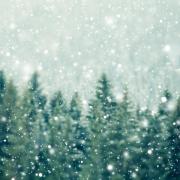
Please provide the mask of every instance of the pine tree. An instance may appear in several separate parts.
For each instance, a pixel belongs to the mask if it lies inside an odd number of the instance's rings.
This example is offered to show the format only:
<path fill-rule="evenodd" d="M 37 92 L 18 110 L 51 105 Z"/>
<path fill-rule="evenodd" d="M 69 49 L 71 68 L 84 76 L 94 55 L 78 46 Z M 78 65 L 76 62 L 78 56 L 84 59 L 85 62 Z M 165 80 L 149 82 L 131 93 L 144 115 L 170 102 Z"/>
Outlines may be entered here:
<path fill-rule="evenodd" d="M 48 130 L 49 132 L 49 140 L 48 147 L 50 163 L 51 167 L 50 166 L 51 176 L 54 179 L 68 179 L 69 175 L 68 176 L 69 164 L 68 165 L 69 161 L 70 163 L 68 155 L 69 151 L 69 135 L 71 132 L 71 123 L 70 119 L 67 114 L 68 110 L 66 101 L 60 91 L 59 91 L 54 94 L 54 95 L 50 102 L 49 112 L 50 114 Z"/>
<path fill-rule="evenodd" d="M 170 91 L 166 89 L 163 93 L 160 100 L 160 104 L 158 110 L 157 117 L 156 117 L 160 124 L 159 133 L 160 138 L 159 142 L 167 142 L 168 140 L 169 133 L 168 132 L 168 127 L 171 126 L 171 122 L 173 117 L 173 97 Z M 159 147 L 158 145 L 159 151 L 159 156 L 161 159 L 161 164 L 159 164 L 161 170 L 161 174 L 167 174 L 169 170 L 168 169 L 168 152 L 167 143 L 159 143 Z"/>
<path fill-rule="evenodd" d="M 113 96 L 111 91 L 111 87 L 110 83 L 105 74 L 103 74 L 98 82 L 98 84 L 96 90 L 96 99 L 92 100 L 89 106 L 89 112 L 87 117 L 89 121 L 90 125 L 90 138 L 91 140 L 90 145 L 91 149 L 94 149 L 94 151 L 90 152 L 89 164 L 90 166 L 85 168 L 84 171 L 88 171 L 85 169 L 89 169 L 89 173 L 88 175 L 90 178 L 107 179 L 110 177 L 111 173 L 108 169 L 109 162 L 111 151 L 108 146 L 109 140 L 109 136 L 108 138 L 109 133 L 108 126 L 113 121 L 113 117 L 115 112 L 116 103 Z"/>
<path fill-rule="evenodd" d="M 5 161 L 10 159 L 11 157 L 9 153 L 8 154 L 6 149 L 12 145 L 13 144 L 9 141 L 8 136 L 11 134 L 10 129 L 10 123 L 13 112 L 12 113 L 13 108 L 12 108 L 15 102 L 14 99 L 11 102 L 10 95 L 11 97 L 15 94 L 11 94 L 13 95 L 7 94 L 11 92 L 13 93 L 10 89 L 10 84 L 8 84 L 8 92 L 7 89 L 7 84 L 5 76 L 3 72 L 1 70 L 0 73 L 0 176 L 2 179 L 5 174 Z"/>
<path fill-rule="evenodd" d="M 167 141 L 168 139 L 168 156 L 169 154 L 168 160 L 169 162 L 168 167 L 167 179 L 179 179 L 180 177 L 180 97 L 177 102 L 177 105 L 173 115 L 173 117 L 168 128 L 169 135 Z"/>
<path fill-rule="evenodd" d="M 87 135 L 87 131 L 85 126 L 83 126 L 82 119 L 82 112 L 81 101 L 77 92 L 73 95 L 71 102 L 70 103 L 70 108 L 69 112 L 70 116 L 72 119 L 72 141 L 70 153 L 71 159 L 71 165 L 73 173 L 72 179 L 78 179 L 80 171 L 81 171 L 82 167 L 86 160 L 87 152 L 87 139 L 88 139 Z"/>
<path fill-rule="evenodd" d="M 38 74 L 34 73 L 28 84 L 28 86 L 24 93 L 22 98 L 19 104 L 19 110 L 17 115 L 20 127 L 17 127 L 18 129 L 17 133 L 19 134 L 19 138 L 17 138 L 17 143 L 21 142 L 23 145 L 18 148 L 18 143 L 16 146 L 19 151 L 16 156 L 18 157 L 17 162 L 18 160 L 19 173 L 21 177 L 26 176 L 27 179 L 36 179 L 40 176 L 44 177 L 49 174 L 47 170 L 48 164 L 48 159 L 44 156 L 46 156 L 46 145 L 45 143 L 47 138 L 46 135 L 44 117 L 43 115 L 46 102 L 46 97 L 42 93 L 38 80 Z M 21 156 L 19 156 L 20 154 L 21 152 Z"/>
<path fill-rule="evenodd" d="M 29 113 L 27 115 L 27 127 L 30 128 L 29 134 L 30 138 L 32 141 L 37 153 L 35 157 L 34 156 L 35 160 L 34 163 L 32 160 L 32 164 L 31 169 L 29 175 L 30 173 L 29 179 L 34 178 L 34 176 L 46 177 L 48 174 L 48 160 L 46 157 L 46 144 L 45 142 L 47 141 L 45 124 L 43 116 L 44 109 L 46 104 L 46 98 L 42 93 L 39 82 L 37 73 L 34 73 L 31 78 L 29 82 L 27 92 L 29 96 L 27 100 L 29 101 L 30 109 Z"/>
<path fill-rule="evenodd" d="M 88 157 L 87 162 L 83 167 L 80 178 L 82 179 L 82 180 L 86 178 L 89 179 L 102 179 L 103 167 L 103 165 L 101 153 L 101 147 L 102 147 L 104 142 L 102 139 L 102 127 L 101 120 L 103 116 L 99 103 L 97 100 L 93 100 L 89 105 L 89 112 L 87 118 L 89 121 L 89 131 L 90 141 L 88 147 L 88 152 L 89 156 Z"/>
<path fill-rule="evenodd" d="M 139 143 L 139 153 L 136 155 L 134 155 L 134 162 L 133 162 L 137 167 L 137 176 L 141 179 L 153 179 L 157 178 L 159 179 L 163 178 L 164 174 L 162 172 L 162 168 L 161 166 L 163 161 L 161 152 L 162 148 L 161 125 L 156 116 L 152 115 L 152 113 L 149 109 L 143 110 L 139 110 L 138 108 L 137 113 L 137 118 L 139 122 L 138 132 L 140 140 Z"/>
<path fill-rule="evenodd" d="M 50 102 L 50 112 L 52 116 L 55 116 L 60 114 L 61 115 L 65 115 L 67 112 L 67 104 L 61 92 L 62 91 L 57 91 L 59 92 L 56 92 Z"/>
<path fill-rule="evenodd" d="M 137 154 L 138 152 L 138 147 L 139 139 L 138 135 L 137 126 L 138 123 L 135 117 L 135 111 L 132 103 L 128 95 L 128 91 L 126 87 L 123 93 L 123 97 L 122 101 L 118 104 L 117 112 L 116 113 L 115 120 L 113 124 L 114 133 L 114 135 L 112 130 L 111 136 L 113 136 L 112 141 L 112 145 L 115 138 L 116 140 L 114 143 L 114 147 L 115 145 L 117 150 L 112 154 L 114 154 L 116 158 L 115 163 L 116 173 L 120 175 L 125 179 L 132 179 L 133 176 L 136 176 L 135 172 L 135 168 L 136 168 L 133 164 L 133 156 Z"/>
<path fill-rule="evenodd" d="M 165 141 L 168 135 L 167 131 L 167 127 L 169 126 L 170 121 L 172 117 L 172 106 L 171 108 L 173 98 L 171 92 L 170 94 L 169 90 L 165 90 L 162 95 L 160 100 L 161 100 L 158 110 L 158 114 L 156 115 L 159 117 L 157 117 L 161 124 L 162 134 L 162 135 L 164 138 Z"/>
<path fill-rule="evenodd" d="M 73 95 L 71 102 L 70 103 L 70 108 L 69 112 L 72 119 L 78 121 L 80 121 L 82 111 L 81 113 L 82 109 L 81 111 L 81 101 L 77 92 Z"/>
<path fill-rule="evenodd" d="M 162 95 L 157 114 L 154 115 L 149 109 L 143 110 L 139 108 L 136 111 L 129 97 L 127 89 L 124 90 L 123 98 L 121 102 L 116 102 L 112 92 L 111 84 L 104 73 L 98 82 L 96 90 L 95 98 L 90 101 L 88 114 L 86 118 L 84 116 L 80 98 L 78 93 L 74 93 L 68 109 L 66 101 L 60 91 L 56 92 L 48 104 L 40 86 L 37 73 L 33 74 L 21 98 L 20 97 L 12 80 L 6 80 L 4 73 L 0 70 L 0 179 L 27 179 L 31 180 L 42 179 L 68 179 L 72 180 L 81 179 L 119 179 L 145 179 L 149 180 L 154 179 L 178 179 L 180 176 L 180 121 L 180 97 L 175 108 L 172 95 L 168 90 L 165 90 Z"/>
<path fill-rule="evenodd" d="M 8 124 L 7 123 L 7 128 L 9 133 L 6 137 L 7 139 L 7 143 L 8 141 L 10 145 L 8 146 L 4 149 L 5 153 L 9 155 L 10 158 L 8 159 L 6 159 L 5 163 L 6 167 L 5 172 L 6 172 L 6 176 L 10 176 L 11 174 L 8 170 L 15 160 L 11 151 L 11 149 L 15 147 L 14 141 L 14 137 L 16 137 L 14 131 L 16 121 L 17 101 L 18 97 L 17 96 L 17 91 L 15 86 L 14 85 L 12 80 L 8 81 L 7 80 L 6 87 L 6 91 L 4 95 L 4 109 L 6 120 Z"/>

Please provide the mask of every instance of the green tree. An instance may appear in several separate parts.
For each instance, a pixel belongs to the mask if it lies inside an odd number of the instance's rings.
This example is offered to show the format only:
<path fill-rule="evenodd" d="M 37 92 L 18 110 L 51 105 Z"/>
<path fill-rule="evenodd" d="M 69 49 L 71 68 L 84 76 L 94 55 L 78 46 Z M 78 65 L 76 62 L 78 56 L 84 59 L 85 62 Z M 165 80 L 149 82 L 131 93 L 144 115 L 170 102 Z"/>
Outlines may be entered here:
<path fill-rule="evenodd" d="M 173 117 L 173 97 L 170 91 L 166 89 L 167 90 L 163 91 L 160 101 L 159 107 L 156 119 L 157 118 L 160 124 L 159 132 L 160 140 L 161 143 L 159 145 L 159 157 L 161 157 L 161 165 L 160 163 L 161 170 L 161 174 L 167 174 L 169 170 L 168 163 L 168 156 L 169 156 L 168 152 L 168 148 L 167 144 L 169 133 L 167 128 L 171 126 L 171 122 Z M 164 142 L 164 143 L 161 142 L 165 141 Z"/>
<path fill-rule="evenodd" d="M 68 115 L 68 109 L 66 101 L 60 91 L 59 91 L 54 94 L 54 95 L 50 101 L 50 105 L 49 110 L 50 116 L 48 124 L 48 134 L 49 138 L 48 149 L 48 154 L 50 161 L 50 166 L 51 176 L 48 178 L 57 179 L 69 179 L 70 177 L 69 171 L 70 167 L 70 158 L 68 154 L 69 152 L 70 146 L 69 148 L 70 142 L 71 126 L 71 119 Z"/>
<path fill-rule="evenodd" d="M 69 113 L 72 120 L 72 135 L 71 133 L 72 139 L 70 152 L 71 160 L 71 164 L 73 175 L 71 179 L 78 179 L 79 175 L 83 165 L 84 165 L 86 161 L 87 151 L 87 142 L 88 138 L 87 131 L 86 127 L 83 125 L 82 118 L 82 107 L 80 98 L 77 92 L 73 95 L 71 102 L 70 103 L 70 108 Z"/>
<path fill-rule="evenodd" d="M 52 116 L 56 116 L 60 114 L 61 115 L 65 115 L 67 112 L 68 111 L 67 104 L 61 92 L 62 91 L 57 91 L 59 92 L 56 92 L 50 102 L 50 112 Z"/>
<path fill-rule="evenodd" d="M 108 170 L 108 166 L 111 162 L 110 161 L 111 150 L 108 145 L 109 141 L 110 141 L 109 136 L 109 131 L 108 127 L 113 121 L 114 116 L 116 107 L 116 103 L 112 93 L 111 90 L 111 85 L 105 74 L 103 74 L 98 82 L 95 99 L 90 102 L 89 107 L 89 112 L 87 117 L 89 122 L 90 130 L 90 149 L 93 150 L 89 152 L 90 156 L 88 159 L 88 163 L 83 170 L 83 176 L 85 176 L 85 173 L 91 179 L 95 178 L 100 179 L 108 179 L 112 173 Z"/>
<path fill-rule="evenodd" d="M 17 95 L 17 91 L 12 81 L 12 80 L 6 82 L 6 81 L 2 71 L 0 74 L 0 79 L 1 79 L 0 83 L 1 89 L 0 102 L 1 100 L 0 107 L 0 116 L 1 120 L 0 125 L 0 132 L 1 144 L 0 148 L 1 160 L 1 165 L 4 166 L 1 170 L 1 175 L 5 175 L 8 179 L 9 174 L 8 170 L 9 164 L 13 163 L 14 160 L 10 151 L 8 150 L 12 147 L 14 147 L 14 141 L 10 138 L 13 134 L 13 128 L 14 121 L 16 118 L 15 111 L 16 113 L 17 107 L 16 109 Z"/>
<path fill-rule="evenodd" d="M 123 97 L 121 102 L 119 103 L 118 104 L 115 116 L 115 118 L 111 126 L 112 126 L 110 131 L 111 139 L 111 144 L 115 147 L 113 148 L 112 149 L 112 153 L 114 160 L 114 168 L 115 174 L 119 174 L 119 176 L 121 176 L 125 179 L 132 179 L 135 174 L 135 168 L 136 168 L 133 163 L 133 156 L 138 154 L 138 147 L 139 139 L 137 126 L 138 124 L 137 120 L 135 116 L 135 110 L 131 101 L 128 95 L 128 93 L 127 88 L 125 88 L 123 93 Z"/>
<path fill-rule="evenodd" d="M 42 93 L 38 79 L 38 73 L 33 73 L 32 77 L 28 83 L 28 88 L 24 91 L 23 96 L 18 105 L 19 109 L 17 112 L 17 119 L 18 117 L 17 126 L 17 131 L 16 146 L 17 150 L 14 156 L 16 157 L 17 161 L 18 176 L 22 177 L 26 176 L 26 179 L 38 179 L 39 176 L 45 177 L 48 173 L 48 160 L 46 157 L 46 144 L 47 140 L 46 129 L 43 115 L 46 102 L 46 97 Z"/>
<path fill-rule="evenodd" d="M 164 138 L 165 141 L 168 135 L 167 127 L 169 127 L 169 124 L 171 120 L 172 116 L 172 109 L 171 107 L 173 98 L 171 92 L 170 94 L 169 90 L 165 90 L 162 95 L 160 101 L 160 102 L 158 110 L 157 117 L 160 122 L 162 131 L 162 135 Z"/>
<path fill-rule="evenodd" d="M 163 148 L 163 143 L 161 142 L 164 142 L 161 135 L 161 126 L 160 122 L 157 117 L 153 115 L 151 111 L 149 109 L 143 110 L 139 110 L 138 108 L 137 114 L 137 118 L 139 122 L 138 132 L 139 136 L 139 153 L 134 156 L 134 160 L 133 164 L 135 164 L 137 170 L 136 175 L 141 179 L 154 179 L 159 178 L 157 179 L 162 179 L 164 175 L 164 167 L 162 166 L 163 162 L 163 157 L 164 155 L 162 150 Z"/>
<path fill-rule="evenodd" d="M 168 138 L 168 156 L 169 154 L 168 163 L 169 161 L 168 168 L 167 179 L 179 179 L 180 177 L 180 97 L 177 102 L 177 105 L 173 115 L 173 117 L 168 128 L 169 135 Z"/>
<path fill-rule="evenodd" d="M 5 160 L 9 158 L 10 158 L 10 156 L 9 154 L 5 152 L 6 148 L 10 146 L 11 144 L 12 143 L 8 141 L 8 136 L 10 133 L 9 126 L 10 116 L 12 116 L 8 113 L 9 111 L 9 109 L 7 109 L 7 104 L 5 102 L 5 96 L 6 92 L 7 84 L 3 71 L 0 71 L 0 177 L 3 178 L 5 170 L 4 165 Z"/>

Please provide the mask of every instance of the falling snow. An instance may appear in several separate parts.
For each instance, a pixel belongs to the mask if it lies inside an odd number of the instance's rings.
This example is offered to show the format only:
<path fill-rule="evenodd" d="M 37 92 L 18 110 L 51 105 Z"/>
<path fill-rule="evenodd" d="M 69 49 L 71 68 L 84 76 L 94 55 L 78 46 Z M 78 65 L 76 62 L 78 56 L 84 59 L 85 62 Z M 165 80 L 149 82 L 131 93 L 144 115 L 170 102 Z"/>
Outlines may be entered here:
<path fill-rule="evenodd" d="M 21 180 L 31 179 L 56 180 L 87 180 L 109 180 L 117 179 L 121 180 L 142 179 L 172 180 L 180 179 L 180 68 L 180 22 L 180 2 L 176 0 L 153 0 L 149 1 L 141 0 L 132 1 L 128 0 L 105 1 L 89 0 L 33 0 L 29 1 L 17 0 L 7 0 L 0 2 L 0 122 L 0 179 Z"/>
<path fill-rule="evenodd" d="M 107 167 L 108 172 L 109 171 L 112 171 L 113 169 L 113 165 L 109 164 Z"/>

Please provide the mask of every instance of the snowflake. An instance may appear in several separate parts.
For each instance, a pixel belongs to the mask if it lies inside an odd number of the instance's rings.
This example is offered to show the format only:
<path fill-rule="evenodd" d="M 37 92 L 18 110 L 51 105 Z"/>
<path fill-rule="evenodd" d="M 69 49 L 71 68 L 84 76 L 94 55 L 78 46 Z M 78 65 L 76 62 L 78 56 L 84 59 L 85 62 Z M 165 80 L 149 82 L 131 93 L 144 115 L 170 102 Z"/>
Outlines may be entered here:
<path fill-rule="evenodd" d="M 142 122 L 142 126 L 143 128 L 147 128 L 149 123 L 148 122 L 147 118 L 146 120 L 145 118 Z"/>
<path fill-rule="evenodd" d="M 6 117 L 2 117 L 1 120 L 2 122 L 6 122 L 7 118 L 6 120 Z"/>
<path fill-rule="evenodd" d="M 113 165 L 109 164 L 107 167 L 108 172 L 109 171 L 112 171 L 113 169 Z"/>
<path fill-rule="evenodd" d="M 58 117 L 56 115 L 54 118 L 55 121 L 58 121 Z"/>
<path fill-rule="evenodd" d="M 38 176 L 41 177 L 44 175 L 41 173 L 39 173 Z"/>
<path fill-rule="evenodd" d="M 129 154 L 126 150 L 123 154 L 123 155 L 125 158 L 129 158 Z"/>
<path fill-rule="evenodd" d="M 113 26 L 114 24 L 114 18 L 110 16 L 106 16 L 105 19 L 105 23 L 109 26 Z"/>
<path fill-rule="evenodd" d="M 136 178 L 137 176 L 137 174 L 133 172 L 132 174 L 132 178 Z"/>
<path fill-rule="evenodd" d="M 171 50 L 171 46 L 168 44 L 164 46 L 163 51 L 166 52 L 170 52 Z"/>
<path fill-rule="evenodd" d="M 51 155 L 55 154 L 55 151 L 52 147 L 51 149 L 50 147 L 49 152 Z"/>
<path fill-rule="evenodd" d="M 153 149 L 150 149 L 146 152 L 150 155 L 152 155 L 153 151 Z"/>
<path fill-rule="evenodd" d="M 161 97 L 161 102 L 163 103 L 167 102 L 167 98 L 165 97 Z"/>

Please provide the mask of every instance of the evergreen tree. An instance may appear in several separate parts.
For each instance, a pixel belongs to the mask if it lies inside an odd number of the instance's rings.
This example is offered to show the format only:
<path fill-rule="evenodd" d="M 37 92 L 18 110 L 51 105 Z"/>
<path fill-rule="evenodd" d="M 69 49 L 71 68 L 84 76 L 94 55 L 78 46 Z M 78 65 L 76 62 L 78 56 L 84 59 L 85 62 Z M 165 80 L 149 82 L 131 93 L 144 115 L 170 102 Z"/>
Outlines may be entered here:
<path fill-rule="evenodd" d="M 45 177 L 48 173 L 47 166 L 48 168 L 48 159 L 44 156 L 46 156 L 46 139 L 47 139 L 46 135 L 44 117 L 43 115 L 46 102 L 46 97 L 42 93 L 38 80 L 38 74 L 34 73 L 28 84 L 28 88 L 25 91 L 21 100 L 19 104 L 19 111 L 17 115 L 20 126 L 17 131 L 19 138 L 16 143 L 20 142 L 24 145 L 19 148 L 19 151 L 16 156 L 18 163 L 19 171 L 20 175 L 24 176 L 28 179 L 33 180 L 31 179 L 36 179 L 40 176 Z M 16 148 L 19 145 L 17 144 Z"/>
<path fill-rule="evenodd" d="M 82 119 L 82 112 L 81 101 L 77 92 L 73 95 L 71 102 L 70 103 L 70 111 L 69 109 L 70 116 L 72 119 L 72 132 L 71 137 L 72 135 L 72 141 L 70 153 L 71 158 L 71 168 L 72 166 L 73 175 L 71 179 L 78 179 L 80 171 L 81 171 L 82 167 L 86 160 L 87 152 L 87 141 L 88 137 L 87 136 L 87 132 L 86 127 L 83 126 Z"/>
<path fill-rule="evenodd" d="M 112 153 L 108 146 L 109 140 L 110 140 L 108 136 L 108 125 L 112 123 L 113 122 L 113 118 L 115 111 L 116 103 L 113 96 L 111 91 L 111 87 L 110 83 L 105 74 L 103 74 L 98 82 L 98 84 L 96 90 L 96 99 L 92 100 L 89 106 L 89 112 L 87 117 L 89 121 L 90 125 L 90 132 L 91 130 L 90 137 L 91 141 L 90 145 L 91 149 L 95 150 L 89 153 L 92 153 L 90 154 L 89 163 L 90 167 L 86 167 L 84 171 L 88 171 L 86 169 L 89 168 L 89 173 L 88 175 L 90 178 L 107 179 L 109 178 L 111 174 L 108 168 L 110 156 L 111 152 Z"/>
<path fill-rule="evenodd" d="M 80 176 L 82 180 L 86 178 L 91 179 L 102 179 L 103 168 L 103 164 L 101 152 L 101 147 L 102 147 L 104 142 L 102 136 L 103 138 L 102 133 L 103 133 L 102 128 L 101 120 L 103 116 L 99 103 L 97 100 L 93 100 L 89 105 L 89 112 L 87 118 L 89 121 L 89 126 L 90 131 L 89 133 L 90 139 L 88 151 L 89 157 L 88 155 L 87 163 L 84 165 Z"/>
<path fill-rule="evenodd" d="M 30 171 L 29 176 L 30 179 L 34 178 L 34 176 L 46 177 L 48 174 L 48 160 L 46 157 L 46 143 L 47 141 L 45 123 L 43 114 L 46 103 L 46 98 L 42 93 L 39 82 L 37 73 L 34 73 L 31 78 L 28 84 L 27 94 L 28 94 L 27 100 L 29 101 L 29 112 L 30 113 L 26 114 L 28 119 L 26 119 L 27 124 L 27 128 L 29 128 L 29 137 L 33 143 L 35 150 L 36 148 L 35 152 L 37 153 L 35 157 L 35 162 L 31 161 L 31 167 Z"/>
<path fill-rule="evenodd" d="M 70 103 L 70 108 L 69 112 L 72 119 L 76 121 L 80 121 L 82 111 L 81 113 L 82 109 L 81 111 L 81 103 L 78 93 L 76 92 L 72 98 L 71 102 Z"/>
<path fill-rule="evenodd" d="M 137 113 L 137 118 L 139 122 L 139 126 L 138 129 L 140 141 L 139 142 L 139 153 L 136 155 L 134 155 L 134 162 L 133 162 L 137 167 L 137 173 L 136 171 L 137 176 L 141 179 L 154 179 L 159 178 L 157 179 L 162 179 L 164 175 L 164 169 L 162 166 L 163 162 L 162 145 L 163 140 L 161 136 L 161 126 L 160 122 L 156 116 L 152 115 L 152 113 L 150 110 L 146 109 L 147 110 L 138 110 Z"/>
<path fill-rule="evenodd" d="M 61 115 L 65 115 L 67 113 L 68 107 L 67 109 L 67 104 L 61 92 L 62 91 L 57 91 L 59 92 L 56 92 L 50 102 L 50 112 L 52 116 L 56 116 L 60 114 Z"/>
<path fill-rule="evenodd" d="M 173 98 L 171 92 L 170 94 L 169 90 L 165 90 L 162 95 L 160 101 L 160 105 L 159 105 L 157 117 L 161 124 L 162 134 L 162 135 L 164 138 L 165 141 L 167 137 L 168 136 L 167 127 L 169 127 L 169 124 L 172 117 L 172 110 L 171 106 Z"/>
<path fill-rule="evenodd" d="M 133 163 L 133 156 L 138 154 L 138 148 L 139 138 L 137 128 L 138 123 L 135 116 L 135 111 L 132 103 L 129 98 L 127 88 L 125 88 L 123 93 L 123 97 L 122 101 L 118 104 L 118 106 L 116 114 L 116 118 L 113 124 L 114 134 L 114 136 L 112 131 L 111 135 L 113 138 L 112 137 L 112 142 L 113 142 L 115 138 L 117 140 L 113 143 L 117 148 L 116 147 L 117 150 L 113 153 L 117 159 L 113 162 L 115 162 L 115 166 L 117 173 L 117 174 L 121 175 L 124 179 L 132 179 L 135 174 L 135 166 Z"/>
<path fill-rule="evenodd" d="M 80 98 L 78 93 L 74 93 L 68 109 L 66 101 L 60 91 L 56 92 L 48 104 L 40 86 L 37 73 L 33 74 L 21 98 L 19 96 L 12 80 L 6 81 L 3 71 L 0 71 L 0 179 L 27 179 L 31 180 L 42 179 L 52 180 L 53 179 L 68 179 L 72 180 L 81 179 L 116 179 L 120 180 L 127 179 L 178 179 L 180 176 L 180 148 L 180 125 L 179 121 L 180 117 L 180 98 L 178 99 L 176 108 L 174 109 L 172 94 L 167 90 L 164 91 L 158 108 L 158 112 L 155 115 L 148 109 L 143 110 L 139 108 L 135 111 L 133 104 L 129 97 L 127 89 L 124 90 L 122 102 L 116 102 L 112 93 L 111 84 L 104 73 L 101 77 L 96 88 L 95 98 L 90 101 L 88 114 L 85 120 Z"/>
<path fill-rule="evenodd" d="M 168 169 L 167 178 L 165 179 L 179 179 L 180 177 L 180 97 L 177 102 L 177 105 L 173 115 L 173 117 L 171 121 L 170 125 L 168 128 L 169 135 L 168 138 L 168 156 L 169 154 L 168 162 L 169 160 Z"/>
<path fill-rule="evenodd" d="M 9 94 L 7 94 L 7 83 L 3 71 L 0 71 L 0 177 L 3 178 L 5 174 L 5 161 L 9 159 L 11 156 L 6 151 L 6 150 L 12 143 L 8 140 L 8 136 L 11 134 L 9 125 L 10 125 L 11 118 L 12 114 L 12 108 L 11 108 L 15 102 L 9 101 L 8 96 L 8 95 L 12 96 Z M 8 85 L 8 93 L 10 93 L 10 90 Z"/>
<path fill-rule="evenodd" d="M 167 174 L 169 170 L 168 167 L 168 148 L 167 143 L 169 134 L 168 131 L 168 127 L 172 126 L 171 125 L 171 123 L 173 116 L 173 97 L 170 91 L 166 89 L 163 93 L 160 100 L 160 104 L 158 109 L 157 118 L 160 124 L 159 133 L 160 139 L 161 137 L 160 142 L 164 142 L 163 141 L 166 143 L 160 143 L 159 146 L 159 155 L 161 158 L 161 163 L 160 165 L 161 169 L 161 173 L 165 175 L 166 174 Z"/>
<path fill-rule="evenodd" d="M 14 140 L 15 135 L 14 130 L 16 121 L 17 101 L 17 91 L 15 86 L 14 85 L 12 80 L 11 80 L 6 83 L 6 91 L 4 95 L 4 111 L 6 119 L 7 124 L 7 129 L 9 133 L 10 134 L 6 135 L 7 140 L 5 141 L 9 142 L 9 147 L 8 145 L 5 149 L 4 147 L 4 152 L 9 155 L 10 158 L 5 161 L 6 168 L 5 173 L 6 171 L 6 176 L 10 176 L 11 175 L 9 171 L 8 173 L 8 169 L 12 166 L 10 166 L 15 160 L 13 157 L 13 152 L 12 154 L 11 149 L 15 147 Z"/>
<path fill-rule="evenodd" d="M 51 176 L 54 179 L 68 179 L 69 177 L 68 171 L 69 169 L 69 159 L 68 155 L 69 151 L 69 135 L 71 132 L 71 121 L 67 114 L 68 110 L 66 103 L 66 102 L 60 91 L 59 91 L 54 94 L 54 95 L 50 102 L 50 108 L 49 106 L 50 111 L 49 126 L 48 125 L 49 136 L 49 140 L 48 147 L 50 163 L 51 167 L 50 166 Z"/>

